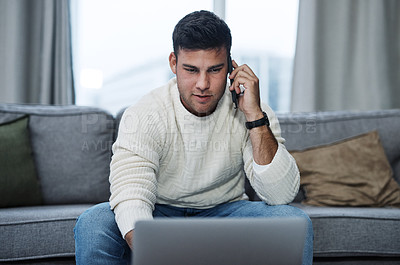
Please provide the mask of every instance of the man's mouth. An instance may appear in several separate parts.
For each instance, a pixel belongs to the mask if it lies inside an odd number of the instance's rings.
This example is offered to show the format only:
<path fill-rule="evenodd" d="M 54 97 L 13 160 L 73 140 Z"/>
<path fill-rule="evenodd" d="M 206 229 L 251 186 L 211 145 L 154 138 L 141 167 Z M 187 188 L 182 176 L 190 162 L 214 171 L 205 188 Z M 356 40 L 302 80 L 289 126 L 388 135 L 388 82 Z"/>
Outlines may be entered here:
<path fill-rule="evenodd" d="M 210 100 L 212 96 L 210 95 L 199 95 L 195 94 L 194 96 L 197 100 L 198 101 L 201 103 L 205 103 L 209 101 Z"/>

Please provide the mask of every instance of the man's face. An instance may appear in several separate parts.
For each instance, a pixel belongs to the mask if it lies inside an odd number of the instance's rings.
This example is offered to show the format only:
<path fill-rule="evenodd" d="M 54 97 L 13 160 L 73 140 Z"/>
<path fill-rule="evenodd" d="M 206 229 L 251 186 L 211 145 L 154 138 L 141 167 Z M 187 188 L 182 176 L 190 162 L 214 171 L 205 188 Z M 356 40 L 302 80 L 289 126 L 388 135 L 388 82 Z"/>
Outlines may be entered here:
<path fill-rule="evenodd" d="M 188 111 L 197 116 L 205 116 L 210 114 L 215 110 L 218 103 L 225 91 L 227 78 L 227 55 L 225 47 L 220 49 L 200 50 L 179 50 L 178 61 L 174 53 L 171 53 L 169 58 L 171 70 L 176 75 L 178 88 L 182 103 Z"/>

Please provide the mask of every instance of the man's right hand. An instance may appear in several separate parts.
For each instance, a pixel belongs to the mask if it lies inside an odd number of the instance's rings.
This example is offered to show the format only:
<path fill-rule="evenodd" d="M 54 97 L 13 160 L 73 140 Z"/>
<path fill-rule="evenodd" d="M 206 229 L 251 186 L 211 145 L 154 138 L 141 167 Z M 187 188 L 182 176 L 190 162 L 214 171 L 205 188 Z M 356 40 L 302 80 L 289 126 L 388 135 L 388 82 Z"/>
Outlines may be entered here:
<path fill-rule="evenodd" d="M 125 236 L 125 239 L 131 250 L 133 250 L 133 234 L 134 230 L 129 231 Z"/>

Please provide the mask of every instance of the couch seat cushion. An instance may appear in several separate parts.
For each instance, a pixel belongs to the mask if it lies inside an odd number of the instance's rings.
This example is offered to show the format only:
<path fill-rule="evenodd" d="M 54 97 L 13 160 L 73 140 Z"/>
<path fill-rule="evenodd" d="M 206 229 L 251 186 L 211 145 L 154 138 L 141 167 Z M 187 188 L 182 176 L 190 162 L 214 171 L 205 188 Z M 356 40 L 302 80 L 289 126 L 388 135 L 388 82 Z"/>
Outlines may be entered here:
<path fill-rule="evenodd" d="M 91 204 L 84 204 L 81 205 L 38 206 L 0 209 L 0 262 L 22 260 L 29 260 L 42 258 L 61 257 L 74 257 L 75 250 L 74 245 L 74 235 L 73 230 L 77 217 L 88 208 L 92 206 Z"/>
<path fill-rule="evenodd" d="M 344 257 L 353 256 L 400 256 L 400 210 L 392 208 L 346 207 L 328 207 L 308 206 L 297 203 L 293 203 L 293 205 L 302 209 L 309 215 L 312 221 L 314 230 L 314 256 L 321 257 L 340 256 Z"/>

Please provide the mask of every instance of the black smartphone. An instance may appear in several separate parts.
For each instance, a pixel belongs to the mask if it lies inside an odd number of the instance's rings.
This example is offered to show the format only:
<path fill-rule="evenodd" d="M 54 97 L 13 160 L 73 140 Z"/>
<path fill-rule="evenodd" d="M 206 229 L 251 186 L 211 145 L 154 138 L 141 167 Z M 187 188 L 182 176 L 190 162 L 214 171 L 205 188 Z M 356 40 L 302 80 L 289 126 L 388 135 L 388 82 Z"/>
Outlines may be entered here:
<path fill-rule="evenodd" d="M 233 91 L 231 91 L 232 96 L 232 100 L 235 105 L 235 109 L 237 109 L 238 105 L 238 95 L 234 89 Z M 228 74 L 229 74 L 233 71 L 232 60 L 231 56 L 229 56 L 228 61 Z M 232 79 L 230 79 L 230 85 L 232 85 L 234 80 Z"/>

